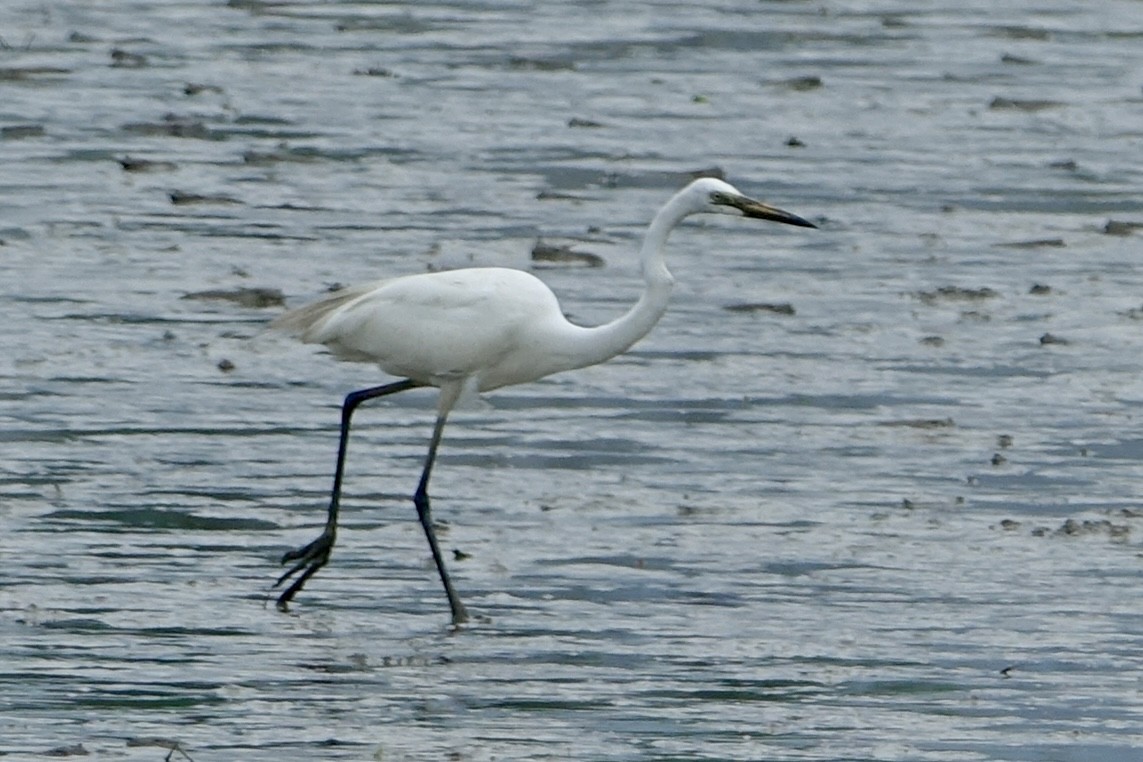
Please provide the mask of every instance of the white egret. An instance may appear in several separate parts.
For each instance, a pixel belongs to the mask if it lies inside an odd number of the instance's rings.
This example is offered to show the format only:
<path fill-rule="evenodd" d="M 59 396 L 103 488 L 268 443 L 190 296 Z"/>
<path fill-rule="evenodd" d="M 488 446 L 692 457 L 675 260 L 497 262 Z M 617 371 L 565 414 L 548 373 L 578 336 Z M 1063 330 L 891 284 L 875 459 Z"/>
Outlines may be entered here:
<path fill-rule="evenodd" d="M 646 288 L 636 304 L 617 320 L 595 327 L 577 326 L 566 319 L 554 294 L 543 282 L 527 272 L 499 267 L 476 268 L 410 275 L 349 288 L 280 316 L 271 324 L 308 342 L 325 344 L 340 358 L 377 363 L 383 371 L 403 380 L 350 393 L 342 406 L 339 446 L 327 521 L 318 539 L 283 556 L 282 563 L 296 563 L 275 582 L 275 588 L 299 574 L 276 602 L 283 612 L 305 582 L 328 562 L 335 540 L 350 421 L 354 411 L 364 401 L 428 385 L 440 389 L 436 419 L 421 477 L 413 500 L 450 605 L 453 624 L 465 623 L 468 615 L 449 577 L 432 524 L 428 484 L 447 416 L 464 389 L 482 392 L 535 380 L 556 372 L 599 364 L 625 351 L 650 331 L 666 310 L 674 279 L 664 264 L 664 247 L 670 231 L 689 214 L 722 213 L 807 227 L 816 226 L 795 215 L 747 197 L 725 181 L 702 177 L 676 193 L 652 219 L 640 252 Z"/>

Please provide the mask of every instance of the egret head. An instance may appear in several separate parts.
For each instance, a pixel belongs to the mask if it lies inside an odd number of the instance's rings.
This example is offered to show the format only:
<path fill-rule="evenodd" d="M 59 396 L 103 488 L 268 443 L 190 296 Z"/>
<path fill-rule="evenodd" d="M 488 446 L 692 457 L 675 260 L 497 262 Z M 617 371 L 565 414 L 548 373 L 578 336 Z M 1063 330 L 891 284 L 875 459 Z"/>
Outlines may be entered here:
<path fill-rule="evenodd" d="M 702 178 L 694 182 L 691 187 L 703 197 L 703 211 L 733 215 L 766 220 L 804 227 L 815 228 L 814 224 L 794 214 L 746 196 L 726 182 L 713 178 Z"/>

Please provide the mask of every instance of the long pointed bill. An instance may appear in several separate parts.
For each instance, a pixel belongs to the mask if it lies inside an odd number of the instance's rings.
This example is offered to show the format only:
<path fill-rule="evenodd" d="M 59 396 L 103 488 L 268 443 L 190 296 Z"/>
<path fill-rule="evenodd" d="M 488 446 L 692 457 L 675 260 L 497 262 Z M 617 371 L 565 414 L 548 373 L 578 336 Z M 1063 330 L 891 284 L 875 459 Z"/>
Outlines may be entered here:
<path fill-rule="evenodd" d="M 743 196 L 728 194 L 720 194 L 715 203 L 721 203 L 738 210 L 746 217 L 766 220 L 803 227 L 816 228 L 816 225 L 796 215 L 765 203 Z"/>

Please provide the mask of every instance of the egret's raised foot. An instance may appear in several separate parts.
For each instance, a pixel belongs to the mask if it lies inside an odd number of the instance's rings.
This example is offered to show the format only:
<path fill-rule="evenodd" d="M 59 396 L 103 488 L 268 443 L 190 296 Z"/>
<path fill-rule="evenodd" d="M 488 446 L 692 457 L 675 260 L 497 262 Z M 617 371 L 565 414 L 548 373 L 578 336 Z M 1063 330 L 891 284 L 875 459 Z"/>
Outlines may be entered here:
<path fill-rule="evenodd" d="M 326 529 L 319 537 L 305 546 L 286 552 L 280 562 L 284 564 L 296 561 L 294 565 L 279 577 L 272 587 L 277 588 L 300 571 L 301 573 L 285 591 L 277 599 L 277 608 L 281 611 L 288 611 L 288 604 L 302 588 L 307 580 L 328 562 L 336 536 L 334 531 Z"/>

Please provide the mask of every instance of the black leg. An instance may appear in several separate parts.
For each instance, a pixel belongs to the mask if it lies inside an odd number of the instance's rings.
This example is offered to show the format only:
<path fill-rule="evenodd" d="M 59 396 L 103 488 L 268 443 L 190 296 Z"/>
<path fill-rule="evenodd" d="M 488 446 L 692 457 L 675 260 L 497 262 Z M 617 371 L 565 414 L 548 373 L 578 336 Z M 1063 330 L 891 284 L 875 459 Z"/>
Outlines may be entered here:
<path fill-rule="evenodd" d="M 280 576 L 273 587 L 277 588 L 300 571 L 302 572 L 278 598 L 277 603 L 279 610 L 286 611 L 289 603 L 302 588 L 307 580 L 327 563 L 336 537 L 336 529 L 350 424 L 353 413 L 358 406 L 368 400 L 418 387 L 424 384 L 409 379 L 353 392 L 346 396 L 342 408 L 339 445 L 333 485 L 326 525 L 317 539 L 302 547 L 285 553 L 281 560 L 282 565 L 296 560 L 296 564 Z"/>
<path fill-rule="evenodd" d="M 468 614 L 451 581 L 432 525 L 430 500 L 427 490 L 431 473 L 447 416 L 447 410 L 438 414 L 425 465 L 414 499 L 419 519 L 427 538 L 433 557 L 450 604 L 453 625 L 459 625 L 468 621 Z"/>

